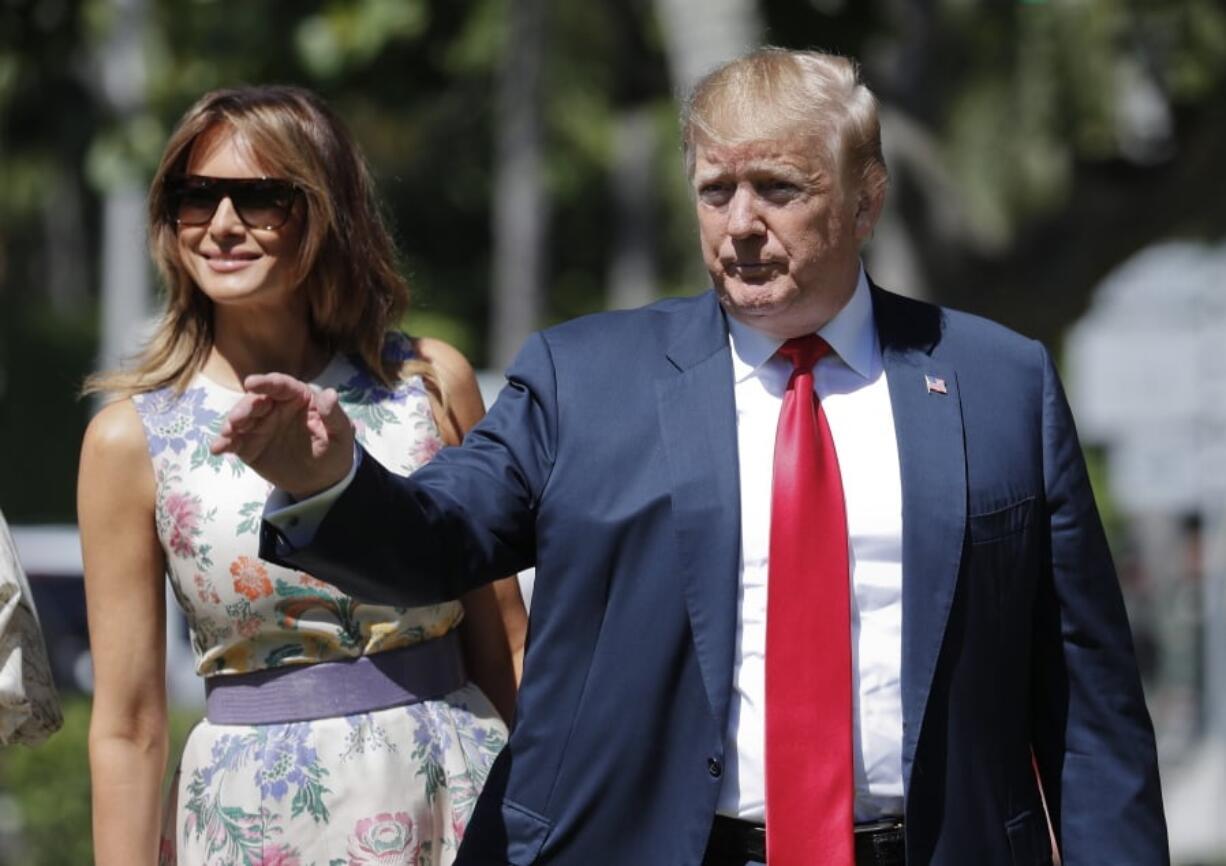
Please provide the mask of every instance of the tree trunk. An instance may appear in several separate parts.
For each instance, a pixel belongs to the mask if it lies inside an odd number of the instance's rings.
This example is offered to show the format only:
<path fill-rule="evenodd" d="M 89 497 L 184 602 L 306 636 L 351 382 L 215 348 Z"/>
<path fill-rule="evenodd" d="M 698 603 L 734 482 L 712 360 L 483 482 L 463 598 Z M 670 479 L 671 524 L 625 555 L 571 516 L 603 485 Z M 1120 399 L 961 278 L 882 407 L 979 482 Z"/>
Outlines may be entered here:
<path fill-rule="evenodd" d="M 686 95 L 699 78 L 719 64 L 751 49 L 759 43 L 763 27 L 757 0 L 655 0 L 656 13 L 662 30 L 675 94 L 679 97 Z"/>
<path fill-rule="evenodd" d="M 64 314 L 80 310 L 87 300 L 89 284 L 88 269 L 89 257 L 83 220 L 83 205 L 75 177 L 60 173 L 56 178 L 42 208 L 44 244 L 47 265 L 46 274 L 46 291 L 55 313 Z"/>
<path fill-rule="evenodd" d="M 656 202 L 655 156 L 658 138 L 651 106 L 646 103 L 617 112 L 614 119 L 613 162 L 610 175 L 615 213 L 615 226 L 608 275 L 608 307 L 613 308 L 632 308 L 652 302 L 657 292 L 654 233 Z"/>
<path fill-rule="evenodd" d="M 102 334 L 99 364 L 103 368 L 113 368 L 139 348 L 151 306 L 152 291 L 146 243 L 145 189 L 136 166 L 129 166 L 110 182 L 104 194 L 102 260 Z M 145 110 L 147 76 L 144 59 L 143 44 L 148 25 L 148 0 L 112 0 L 112 18 L 110 32 L 100 47 L 98 57 L 99 84 L 104 98 L 114 111 L 117 125 L 125 124 Z"/>
<path fill-rule="evenodd" d="M 489 367 L 504 369 L 527 337 L 540 325 L 544 306 L 544 264 L 548 211 L 542 168 L 542 70 L 544 63 L 546 21 L 544 0 L 516 0 L 508 4 L 509 23 L 507 40 L 498 80 L 493 218 L 493 294 L 491 307 Z"/>

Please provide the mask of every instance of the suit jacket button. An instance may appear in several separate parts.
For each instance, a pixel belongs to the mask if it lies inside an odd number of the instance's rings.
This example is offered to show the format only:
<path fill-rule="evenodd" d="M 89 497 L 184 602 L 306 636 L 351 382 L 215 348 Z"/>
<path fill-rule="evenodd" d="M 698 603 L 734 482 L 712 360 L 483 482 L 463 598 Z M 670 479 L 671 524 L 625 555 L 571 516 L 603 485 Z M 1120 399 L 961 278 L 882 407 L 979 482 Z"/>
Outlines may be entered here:
<path fill-rule="evenodd" d="M 720 761 L 714 758 L 709 758 L 707 763 L 708 771 L 711 777 L 716 778 L 720 778 L 722 774 L 722 765 Z"/>

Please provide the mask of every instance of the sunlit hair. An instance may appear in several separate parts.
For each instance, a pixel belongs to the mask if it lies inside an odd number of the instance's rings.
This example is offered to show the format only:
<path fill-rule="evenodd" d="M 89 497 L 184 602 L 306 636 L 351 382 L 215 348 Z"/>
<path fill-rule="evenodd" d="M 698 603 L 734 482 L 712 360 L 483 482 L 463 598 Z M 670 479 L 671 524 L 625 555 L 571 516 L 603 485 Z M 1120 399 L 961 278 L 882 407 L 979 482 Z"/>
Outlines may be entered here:
<path fill-rule="evenodd" d="M 876 97 L 860 79 L 858 66 L 847 58 L 822 52 L 763 47 L 718 67 L 699 81 L 684 104 L 681 121 L 683 150 L 688 177 L 694 176 L 697 145 L 735 146 L 754 141 L 775 141 L 806 136 L 827 149 L 827 155 L 847 179 L 858 180 L 870 197 L 884 193 L 888 178 L 881 145 Z"/>
<path fill-rule="evenodd" d="M 150 251 L 166 290 L 165 309 L 148 344 L 130 369 L 100 373 L 87 379 L 84 391 L 124 396 L 170 386 L 181 392 L 206 361 L 213 343 L 213 302 L 197 287 L 181 261 L 176 227 L 167 210 L 165 178 L 184 173 L 194 146 L 205 137 L 228 132 L 235 134 L 267 176 L 291 180 L 301 191 L 304 226 L 293 273 L 295 282 L 308 300 L 310 334 L 326 351 L 356 354 L 376 377 L 388 386 L 410 372 L 421 373 L 439 397 L 438 381 L 429 365 L 417 360 L 407 369 L 399 359 L 381 357 L 385 335 L 403 317 L 409 302 L 409 287 L 398 271 L 394 245 L 380 214 L 368 168 L 358 148 L 342 122 L 321 99 L 306 89 L 289 86 L 248 86 L 209 92 L 187 111 L 172 134 L 152 182 L 148 202 Z"/>

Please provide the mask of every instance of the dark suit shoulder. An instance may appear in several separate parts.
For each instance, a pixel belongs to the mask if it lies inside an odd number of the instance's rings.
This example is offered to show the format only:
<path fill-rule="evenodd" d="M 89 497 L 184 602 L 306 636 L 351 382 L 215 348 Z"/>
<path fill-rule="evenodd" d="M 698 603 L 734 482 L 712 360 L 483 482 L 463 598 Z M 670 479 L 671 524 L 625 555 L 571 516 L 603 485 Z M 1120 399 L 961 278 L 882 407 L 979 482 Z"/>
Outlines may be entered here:
<path fill-rule="evenodd" d="M 656 322 L 665 323 L 674 316 L 684 315 L 699 306 L 714 302 L 710 291 L 698 295 L 666 298 L 637 308 L 596 312 L 576 317 L 543 330 L 542 334 L 551 342 L 579 337 L 586 339 L 598 334 L 618 334 L 646 326 L 650 327 Z"/>
<path fill-rule="evenodd" d="M 994 353 L 1003 361 L 1011 361 L 1017 363 L 1034 364 L 1041 347 L 1039 342 L 988 318 L 958 310 L 942 308 L 945 324 L 942 342 L 961 348 Z"/>
<path fill-rule="evenodd" d="M 577 353 L 599 364 L 611 354 L 625 356 L 666 345 L 671 335 L 686 322 L 697 316 L 709 315 L 718 306 L 711 291 L 699 295 L 667 298 L 639 308 L 599 312 L 582 316 L 545 329 L 540 334 L 554 353 Z"/>
<path fill-rule="evenodd" d="M 1033 368 L 1042 361 L 1043 351 L 1040 343 L 990 319 L 974 314 L 905 297 L 874 287 L 874 308 L 883 347 L 895 347 L 921 350 L 936 358 L 956 363 L 984 363 L 990 369 L 1000 370 L 1002 366 Z"/>

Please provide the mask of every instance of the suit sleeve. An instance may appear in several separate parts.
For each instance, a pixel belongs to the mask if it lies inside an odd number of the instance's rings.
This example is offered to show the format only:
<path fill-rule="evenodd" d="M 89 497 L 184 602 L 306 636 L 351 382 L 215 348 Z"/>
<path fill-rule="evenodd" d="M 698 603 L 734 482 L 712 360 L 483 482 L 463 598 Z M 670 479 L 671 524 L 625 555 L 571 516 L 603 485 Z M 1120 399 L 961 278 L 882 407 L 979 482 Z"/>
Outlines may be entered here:
<path fill-rule="evenodd" d="M 1146 709 L 1123 600 L 1089 482 L 1082 452 L 1063 390 L 1049 356 L 1043 351 L 1043 455 L 1050 547 L 1036 597 L 1034 748 L 1046 797 L 1065 866 L 1124 863 L 1146 866 L 1170 863 L 1152 724 Z"/>
<path fill-rule="evenodd" d="M 556 383 L 552 359 L 544 337 L 538 333 L 529 340 L 507 373 L 508 382 L 486 417 L 469 432 L 461 446 L 444 449 L 430 462 L 406 478 L 389 471 L 365 454 L 351 483 L 329 509 L 309 544 L 295 548 L 279 529 L 265 520 L 261 533 L 261 558 L 306 571 L 358 598 L 388 604 L 419 606 L 456 598 L 479 585 L 535 564 L 535 514 L 552 468 L 557 436 Z"/>

